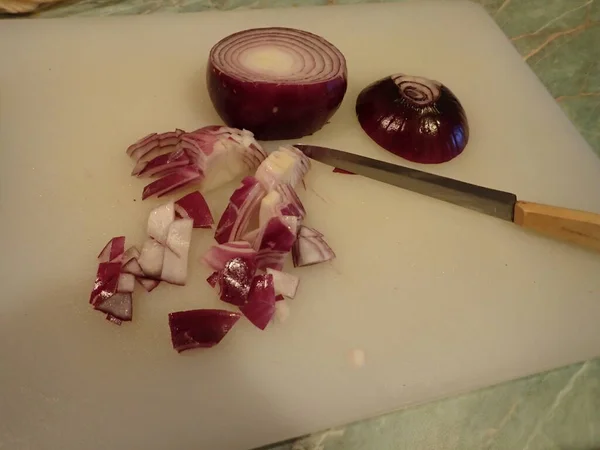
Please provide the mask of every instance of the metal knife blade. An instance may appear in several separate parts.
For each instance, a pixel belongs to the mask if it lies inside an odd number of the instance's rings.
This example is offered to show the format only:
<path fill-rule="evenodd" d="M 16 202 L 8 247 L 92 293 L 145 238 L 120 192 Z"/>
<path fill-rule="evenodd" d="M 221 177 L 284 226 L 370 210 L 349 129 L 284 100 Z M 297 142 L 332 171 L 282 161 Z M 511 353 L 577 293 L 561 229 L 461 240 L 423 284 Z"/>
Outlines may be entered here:
<path fill-rule="evenodd" d="M 297 144 L 293 146 L 300 150 L 308 157 L 317 161 L 379 181 L 476 211 L 511 222 L 514 220 L 514 211 L 517 198 L 515 194 L 488 188 L 425 172 L 330 148 L 317 146 Z"/>

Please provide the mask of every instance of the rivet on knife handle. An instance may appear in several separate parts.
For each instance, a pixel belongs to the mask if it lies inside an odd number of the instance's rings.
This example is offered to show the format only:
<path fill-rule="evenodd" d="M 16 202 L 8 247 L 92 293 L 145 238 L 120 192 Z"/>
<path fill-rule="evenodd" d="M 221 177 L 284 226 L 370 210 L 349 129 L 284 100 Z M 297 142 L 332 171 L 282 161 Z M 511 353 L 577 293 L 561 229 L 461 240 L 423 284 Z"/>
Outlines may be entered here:
<path fill-rule="evenodd" d="M 528 202 L 522 201 L 517 201 L 514 212 L 514 223 L 523 227 L 557 239 L 570 242 L 595 250 L 600 251 L 600 214 Z"/>

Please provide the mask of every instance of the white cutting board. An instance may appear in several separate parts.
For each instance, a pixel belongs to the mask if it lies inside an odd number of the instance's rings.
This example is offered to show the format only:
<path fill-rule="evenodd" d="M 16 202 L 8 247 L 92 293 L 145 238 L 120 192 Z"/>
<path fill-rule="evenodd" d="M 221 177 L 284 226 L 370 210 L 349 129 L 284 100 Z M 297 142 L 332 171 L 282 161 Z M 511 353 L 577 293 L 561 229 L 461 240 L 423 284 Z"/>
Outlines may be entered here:
<path fill-rule="evenodd" d="M 162 285 L 149 295 L 136 290 L 133 323 L 113 326 L 87 304 L 96 268 L 96 254 L 111 236 L 125 234 L 130 244 L 143 242 L 147 213 L 157 202 L 139 200 L 144 182 L 128 176 L 133 165 L 124 153 L 127 146 L 146 133 L 220 123 L 209 102 L 203 77 L 209 48 L 223 36 L 250 26 L 295 26 L 323 35 L 341 49 L 348 59 L 350 85 L 342 107 L 326 128 L 303 142 L 323 144 L 415 167 L 378 148 L 363 134 L 354 117 L 354 102 L 361 88 L 380 77 L 399 71 L 436 78 L 446 83 L 462 101 L 471 124 L 471 140 L 464 154 L 450 163 L 426 170 L 516 193 L 522 199 L 600 212 L 600 162 L 483 9 L 473 4 L 443 1 L 412 3 L 282 9 L 136 17 L 1 22 L 0 31 L 0 449 L 245 449 L 600 355 L 600 255 L 526 233 L 514 225 L 359 177 L 331 174 L 330 168 L 317 164 L 307 178 L 308 191 L 300 193 L 308 210 L 308 223 L 323 232 L 338 256 L 334 263 L 292 270 L 303 279 L 288 322 L 272 325 L 263 333 L 242 319 L 221 344 L 211 350 L 176 353 L 170 343 L 166 314 L 175 310 L 222 306 L 204 280 L 209 272 L 196 261 L 212 240 L 212 232 L 195 230 L 190 283 L 184 288 Z M 235 183 L 207 197 L 218 218 Z M 366 352 L 363 368 L 353 366 L 348 355 L 356 348 Z"/>

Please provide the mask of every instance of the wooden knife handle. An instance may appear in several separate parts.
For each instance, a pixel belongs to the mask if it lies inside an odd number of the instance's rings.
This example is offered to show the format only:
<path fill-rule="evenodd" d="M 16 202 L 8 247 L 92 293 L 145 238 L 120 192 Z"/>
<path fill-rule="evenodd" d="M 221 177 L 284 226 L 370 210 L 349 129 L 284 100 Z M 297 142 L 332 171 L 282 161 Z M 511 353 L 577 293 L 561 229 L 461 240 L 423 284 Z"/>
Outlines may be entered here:
<path fill-rule="evenodd" d="M 515 206 L 514 213 L 514 223 L 523 227 L 557 239 L 574 243 L 600 252 L 600 214 L 522 201 L 518 201 Z"/>

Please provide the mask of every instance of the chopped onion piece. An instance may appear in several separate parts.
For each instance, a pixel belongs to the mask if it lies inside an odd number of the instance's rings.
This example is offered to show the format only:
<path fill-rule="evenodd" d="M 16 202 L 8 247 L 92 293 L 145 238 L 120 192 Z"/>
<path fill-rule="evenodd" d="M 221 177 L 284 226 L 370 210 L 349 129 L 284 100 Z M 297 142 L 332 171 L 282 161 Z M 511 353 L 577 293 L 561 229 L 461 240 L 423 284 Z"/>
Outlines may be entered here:
<path fill-rule="evenodd" d="M 122 273 L 128 273 L 133 275 L 137 277 L 142 277 L 146 276 L 140 265 L 137 259 L 131 259 L 129 262 L 124 265 L 121 269 Z"/>
<path fill-rule="evenodd" d="M 256 171 L 255 176 L 268 191 L 275 189 L 280 184 L 287 184 L 294 187 L 302 180 L 310 168 L 311 164 L 309 158 L 299 151 L 290 150 L 294 147 L 280 147 L 279 149 L 271 153 L 260 165 Z"/>
<path fill-rule="evenodd" d="M 287 209 L 282 210 L 280 214 L 287 215 L 292 215 L 296 216 L 300 219 L 305 219 L 306 211 L 298 195 L 292 186 L 288 184 L 280 184 L 276 188 L 280 195 L 282 199 L 282 203 L 286 206 Z"/>
<path fill-rule="evenodd" d="M 368 136 L 383 148 L 410 161 L 427 164 L 445 163 L 461 154 L 469 139 L 469 128 L 465 112 L 460 102 L 451 90 L 438 81 L 404 74 L 396 74 L 373 82 L 361 91 L 356 102 L 356 113 L 361 126 Z"/>
<path fill-rule="evenodd" d="M 110 314 L 107 314 L 106 316 L 106 320 L 112 323 L 120 326 L 122 324 L 122 320 L 115 317 Z"/>
<path fill-rule="evenodd" d="M 297 276 L 293 275 L 269 268 L 266 269 L 267 274 L 270 274 L 273 278 L 275 293 L 290 298 L 294 298 L 296 294 L 299 283 L 299 279 Z"/>
<path fill-rule="evenodd" d="M 311 265 L 327 261 L 335 258 L 336 255 L 325 241 L 322 235 L 318 236 L 307 236 L 303 235 L 303 226 L 300 230 L 299 234 L 292 251 L 293 262 L 295 267 Z M 309 228 L 310 233 L 314 232 L 319 233 Z"/>
<path fill-rule="evenodd" d="M 159 278 L 162 271 L 165 248 L 162 244 L 151 238 L 149 238 L 144 242 L 138 262 L 146 277 L 155 278 Z"/>
<path fill-rule="evenodd" d="M 127 273 L 121 273 L 119 277 L 118 282 L 117 292 L 122 293 L 133 293 L 135 286 L 135 276 L 131 274 Z"/>
<path fill-rule="evenodd" d="M 154 289 L 160 284 L 159 280 L 152 279 L 148 278 L 138 277 L 136 279 L 142 286 L 147 292 L 151 292 Z"/>
<path fill-rule="evenodd" d="M 266 193 L 257 179 L 253 177 L 245 177 L 242 181 L 242 185 L 231 195 L 228 206 L 223 213 L 217 226 L 215 234 L 215 240 L 221 244 L 230 241 L 235 241 L 241 239 L 246 233 L 248 226 L 252 219 L 258 212 L 259 205 Z"/>
<path fill-rule="evenodd" d="M 94 305 L 94 308 L 117 318 L 123 321 L 132 321 L 132 297 L 131 293 L 117 293 Z"/>
<path fill-rule="evenodd" d="M 165 153 L 157 156 L 149 161 L 138 161 L 138 162 L 132 171 L 132 175 L 136 175 L 139 177 L 149 177 L 161 175 L 165 175 L 168 173 L 173 171 L 178 168 L 188 166 L 190 163 L 190 159 L 186 153 L 181 153 L 175 157 L 170 153 Z"/>
<path fill-rule="evenodd" d="M 260 205 L 259 214 L 259 227 L 265 226 L 270 219 L 278 213 L 278 208 L 281 204 L 282 200 L 281 194 L 276 191 L 270 191 L 261 201 Z"/>
<path fill-rule="evenodd" d="M 312 228 L 305 226 L 301 226 L 298 233 L 298 236 L 307 237 L 323 237 L 324 235 L 318 231 Z"/>
<path fill-rule="evenodd" d="M 139 140 L 127 148 L 127 154 L 133 159 L 137 161 L 143 158 L 151 152 L 158 150 L 176 146 L 179 141 L 179 138 L 185 131 L 178 129 L 174 131 L 160 134 L 154 133 L 150 134 Z"/>
<path fill-rule="evenodd" d="M 248 260 L 253 265 L 257 252 L 247 241 L 235 241 L 222 244 L 214 245 L 206 252 L 202 258 L 202 261 L 214 270 L 219 271 L 223 269 L 228 261 L 238 257 Z"/>
<path fill-rule="evenodd" d="M 219 275 L 219 271 L 215 271 L 206 279 L 207 283 L 213 288 L 215 287 L 219 279 L 220 273 Z"/>
<path fill-rule="evenodd" d="M 153 238 L 158 242 L 164 245 L 166 242 L 170 226 L 175 219 L 175 213 L 174 204 L 172 201 L 155 208 L 150 212 L 147 225 L 147 233 L 149 237 Z"/>
<path fill-rule="evenodd" d="M 119 236 L 111 239 L 105 246 L 98 256 L 99 263 L 114 262 L 119 262 L 124 252 L 125 240 L 125 236 Z"/>
<path fill-rule="evenodd" d="M 264 330 L 272 318 L 275 312 L 275 293 L 272 275 L 268 274 L 266 275 L 258 275 L 254 277 L 248 296 L 247 304 L 240 306 L 240 311 L 257 327 Z"/>
<path fill-rule="evenodd" d="M 161 279 L 172 284 L 181 285 L 185 285 L 187 279 L 188 257 L 192 234 L 193 224 L 193 219 L 178 219 L 173 222 L 169 228 L 167 240 L 167 247 L 165 250 L 161 275 Z"/>
<path fill-rule="evenodd" d="M 121 262 L 105 262 L 99 264 L 98 267 L 95 282 L 90 297 L 90 303 L 94 305 L 95 304 L 100 303 L 115 294 L 117 290 L 121 268 Z"/>
<path fill-rule="evenodd" d="M 181 198 L 175 202 L 176 210 L 181 216 L 183 218 L 191 218 L 194 222 L 194 228 L 209 228 L 215 223 L 209 207 L 203 195 L 199 191 L 195 191 Z"/>
<path fill-rule="evenodd" d="M 347 170 L 335 167 L 332 171 L 332 172 L 337 173 L 352 175 L 356 175 L 355 174 L 354 172 L 347 171 Z"/>
<path fill-rule="evenodd" d="M 193 310 L 174 312 L 169 314 L 169 323 L 172 345 L 175 350 L 180 353 L 186 350 L 197 348 L 206 348 L 211 347 L 219 343 L 242 316 L 238 313 L 222 310 L 201 309 L 197 310 Z"/>
<path fill-rule="evenodd" d="M 239 306 L 244 305 L 247 301 L 248 294 L 250 290 L 252 281 L 255 271 L 255 267 L 252 262 L 244 258 L 236 257 L 226 263 L 223 269 L 219 274 L 220 300 Z"/>
<path fill-rule="evenodd" d="M 214 45 L 210 52 L 207 70 L 207 84 L 212 103 L 220 117 L 230 126 L 250 130 L 261 140 L 295 139 L 312 134 L 322 128 L 339 108 L 347 89 L 347 75 L 346 62 L 341 52 L 324 38 L 308 32 L 290 28 L 275 27 L 249 29 L 229 35 Z"/>
<path fill-rule="evenodd" d="M 250 131 L 210 125 L 188 133 L 182 130 L 151 135 L 130 147 L 127 152 L 137 161 L 131 175 L 156 177 L 163 177 L 145 186 L 142 198 L 144 199 L 155 195 L 159 197 L 192 184 L 197 185 L 202 191 L 206 192 L 254 171 L 267 156 Z"/>
<path fill-rule="evenodd" d="M 133 260 L 137 260 L 138 257 L 139 259 L 140 253 L 136 246 L 131 246 L 133 247 L 128 248 L 123 255 L 122 262 L 123 267 L 124 267 Z"/>

